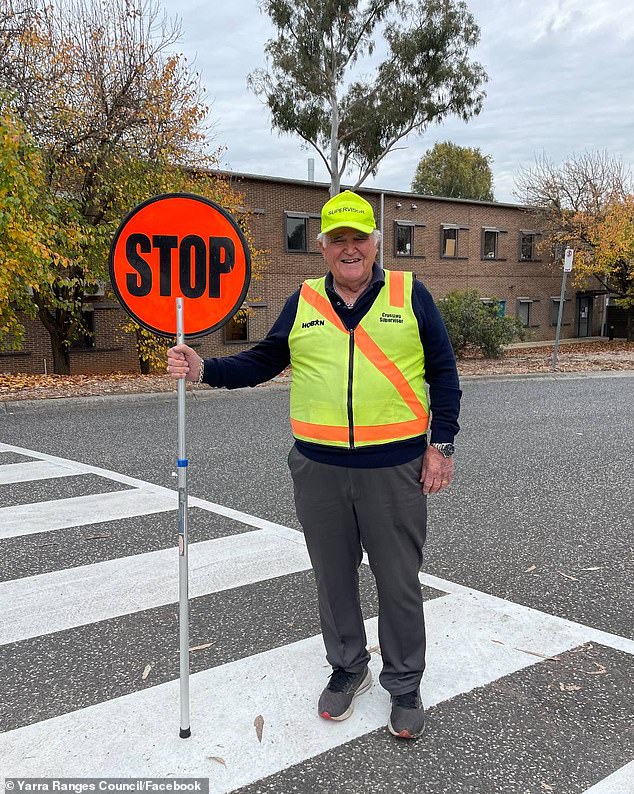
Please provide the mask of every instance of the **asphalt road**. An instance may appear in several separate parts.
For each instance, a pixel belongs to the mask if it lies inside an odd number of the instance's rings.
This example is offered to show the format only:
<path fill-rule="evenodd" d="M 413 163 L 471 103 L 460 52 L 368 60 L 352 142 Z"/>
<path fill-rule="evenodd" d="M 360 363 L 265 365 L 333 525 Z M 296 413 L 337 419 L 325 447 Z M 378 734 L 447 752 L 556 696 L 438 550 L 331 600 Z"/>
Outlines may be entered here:
<path fill-rule="evenodd" d="M 454 484 L 447 493 L 431 497 L 425 571 L 445 579 L 632 639 L 634 630 L 634 376 L 620 377 L 465 380 Z M 286 457 L 292 442 L 287 419 L 288 389 L 276 386 L 227 392 L 210 392 L 187 401 L 189 493 L 297 529 Z M 31 410 L 17 404 L 0 417 L 0 437 L 3 442 L 107 468 L 171 488 L 175 487 L 176 401 L 159 396 L 147 398 L 121 398 L 36 404 Z"/>
<path fill-rule="evenodd" d="M 176 398 L 163 395 L 5 405 L 0 425 L 0 469 L 0 670 L 0 775 L 92 777 L 199 776 L 210 781 L 210 792 L 332 794 L 634 794 L 634 618 L 634 375 L 627 376 L 465 380 L 454 486 L 431 498 L 422 590 L 428 631 L 427 666 L 422 688 L 429 722 L 424 738 L 415 743 L 396 742 L 384 728 L 390 701 L 377 682 L 359 701 L 351 718 L 342 723 L 320 720 L 314 704 L 329 671 L 323 656 L 312 571 L 297 529 L 286 459 L 290 446 L 287 388 L 274 386 L 230 393 L 209 391 L 188 400 L 189 494 L 202 500 L 191 506 L 190 609 L 192 739 L 176 740 L 178 675 L 175 544 Z M 375 679 L 380 671 L 376 592 L 368 566 L 360 567 L 360 588 Z M 259 740 L 253 728 L 259 718 L 265 729 Z M 232 516 L 217 505 L 243 512 Z M 82 463 L 108 471 L 83 470 Z"/>

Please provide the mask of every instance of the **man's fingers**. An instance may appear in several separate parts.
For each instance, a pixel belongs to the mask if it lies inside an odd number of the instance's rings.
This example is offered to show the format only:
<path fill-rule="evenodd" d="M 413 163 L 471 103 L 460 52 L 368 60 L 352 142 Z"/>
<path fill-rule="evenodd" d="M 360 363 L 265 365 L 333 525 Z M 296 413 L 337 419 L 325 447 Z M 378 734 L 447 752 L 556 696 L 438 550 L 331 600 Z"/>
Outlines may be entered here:
<path fill-rule="evenodd" d="M 422 490 L 425 495 L 437 493 L 450 485 L 452 481 L 452 478 L 442 477 L 442 475 L 429 475 L 423 474 L 421 476 Z"/>
<path fill-rule="evenodd" d="M 183 348 L 188 349 L 184 344 L 170 349 L 167 351 L 167 373 L 174 379 L 181 379 L 186 378 L 190 371 L 190 366 L 185 354 Z"/>

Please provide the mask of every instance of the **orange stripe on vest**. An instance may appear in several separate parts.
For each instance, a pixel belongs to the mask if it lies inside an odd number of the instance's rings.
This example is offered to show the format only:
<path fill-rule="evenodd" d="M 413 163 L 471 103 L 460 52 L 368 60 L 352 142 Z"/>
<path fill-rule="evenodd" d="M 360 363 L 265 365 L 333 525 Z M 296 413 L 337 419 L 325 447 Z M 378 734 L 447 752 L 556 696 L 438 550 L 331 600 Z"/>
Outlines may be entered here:
<path fill-rule="evenodd" d="M 428 419 L 428 414 L 397 365 L 392 361 L 360 325 L 355 330 L 355 340 L 359 349 L 374 366 L 392 383 L 417 419 Z M 348 331 L 328 300 L 317 292 L 311 287 L 304 283 L 302 287 L 302 297 L 328 320 L 347 335 Z M 357 436 L 357 429 L 355 425 L 355 439 Z M 422 432 L 428 428 L 426 424 Z"/>
<path fill-rule="evenodd" d="M 389 301 L 390 305 L 396 308 L 404 308 L 404 277 L 405 275 L 403 271 L 392 271 L 390 274 Z"/>
<path fill-rule="evenodd" d="M 374 441 L 379 442 L 402 437 L 406 435 L 423 435 L 427 429 L 427 418 L 422 418 L 404 422 L 400 422 L 375 426 L 363 426 L 355 425 L 354 430 L 355 441 L 364 442 Z M 349 426 L 337 426 L 323 425 L 291 419 L 291 426 L 294 435 L 298 437 L 303 436 L 320 441 L 345 442 L 349 440 Z"/>

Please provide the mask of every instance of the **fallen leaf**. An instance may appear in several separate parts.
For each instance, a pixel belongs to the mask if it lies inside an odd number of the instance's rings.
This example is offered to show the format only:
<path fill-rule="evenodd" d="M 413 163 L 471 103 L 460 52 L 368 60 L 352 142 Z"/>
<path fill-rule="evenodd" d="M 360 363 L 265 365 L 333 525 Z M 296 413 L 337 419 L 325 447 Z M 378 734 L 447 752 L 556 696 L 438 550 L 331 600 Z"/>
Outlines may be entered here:
<path fill-rule="evenodd" d="M 190 647 L 188 651 L 193 652 L 201 650 L 208 648 L 212 645 L 211 641 L 210 643 L 200 644 L 202 645 L 194 646 Z"/>
<path fill-rule="evenodd" d="M 559 687 L 561 691 L 577 691 L 581 690 L 581 687 L 575 684 L 565 684 L 561 682 L 560 681 L 559 686 Z"/>
<path fill-rule="evenodd" d="M 222 757 L 216 756 L 208 756 L 208 759 L 220 764 L 226 767 L 226 763 L 224 759 Z"/>
<path fill-rule="evenodd" d="M 599 675 L 606 674 L 607 672 L 607 668 L 603 665 L 599 663 L 595 662 L 594 661 L 594 665 L 598 668 L 596 670 L 592 671 L 583 671 L 590 675 Z"/>
<path fill-rule="evenodd" d="M 373 646 L 372 646 L 367 649 L 370 654 L 375 653 L 381 654 L 379 645 L 375 645 Z"/>
<path fill-rule="evenodd" d="M 264 723 L 264 719 L 262 715 L 258 715 L 255 719 L 253 723 L 256 731 L 256 735 L 259 742 L 262 743 L 262 738 Z"/>
<path fill-rule="evenodd" d="M 546 791 L 554 791 L 554 787 L 542 781 L 541 784 L 541 788 Z"/>
<path fill-rule="evenodd" d="M 524 573 L 529 573 L 535 570 L 536 570 L 537 566 L 533 564 L 533 565 L 524 571 Z"/>
<path fill-rule="evenodd" d="M 579 579 L 571 575 L 566 574 L 560 571 L 558 571 L 559 574 L 565 578 L 572 581 L 579 581 Z"/>
<path fill-rule="evenodd" d="M 145 668 L 142 675 L 142 680 L 146 680 L 149 675 L 150 671 L 151 671 L 153 666 L 152 664 L 148 664 Z"/>

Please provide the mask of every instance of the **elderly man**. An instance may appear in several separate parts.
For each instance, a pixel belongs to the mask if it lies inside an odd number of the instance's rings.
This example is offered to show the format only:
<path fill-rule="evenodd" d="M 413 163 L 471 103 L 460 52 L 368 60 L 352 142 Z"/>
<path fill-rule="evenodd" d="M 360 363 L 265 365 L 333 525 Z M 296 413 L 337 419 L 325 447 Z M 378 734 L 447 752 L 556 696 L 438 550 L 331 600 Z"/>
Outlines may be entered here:
<path fill-rule="evenodd" d="M 291 363 L 290 419 L 295 441 L 288 460 L 294 484 L 295 503 L 316 578 L 322 633 L 332 674 L 318 701 L 318 714 L 325 719 L 344 720 L 353 712 L 353 700 L 371 686 L 372 680 L 360 603 L 358 571 L 364 548 L 377 584 L 379 603 L 379 639 L 383 664 L 379 682 L 392 695 L 388 729 L 395 736 L 414 740 L 425 730 L 420 684 L 425 664 L 425 628 L 419 575 L 426 532 L 426 497 L 447 487 L 453 479 L 453 439 L 457 432 L 460 394 L 455 361 L 445 327 L 428 291 L 411 273 L 383 270 L 375 263 L 379 241 L 372 206 L 359 195 L 346 190 L 329 200 L 322 209 L 319 243 L 328 271 L 324 278 L 309 279 L 289 298 L 267 337 L 248 351 L 230 357 L 203 360 L 186 344 L 167 351 L 170 376 L 227 388 L 253 386 L 272 378 Z M 432 419 L 430 428 L 425 380 L 429 385 Z"/>

